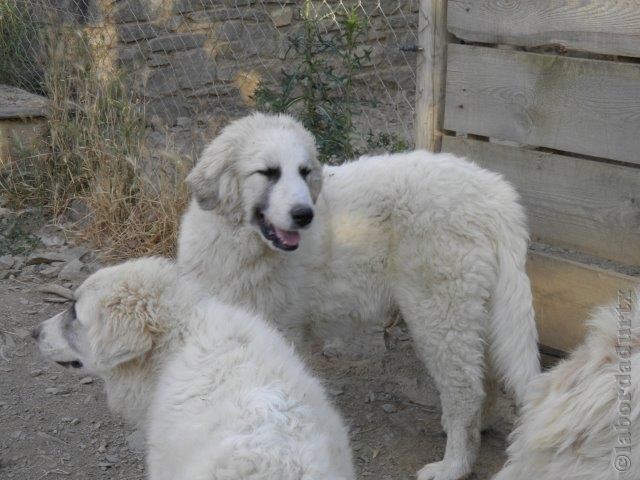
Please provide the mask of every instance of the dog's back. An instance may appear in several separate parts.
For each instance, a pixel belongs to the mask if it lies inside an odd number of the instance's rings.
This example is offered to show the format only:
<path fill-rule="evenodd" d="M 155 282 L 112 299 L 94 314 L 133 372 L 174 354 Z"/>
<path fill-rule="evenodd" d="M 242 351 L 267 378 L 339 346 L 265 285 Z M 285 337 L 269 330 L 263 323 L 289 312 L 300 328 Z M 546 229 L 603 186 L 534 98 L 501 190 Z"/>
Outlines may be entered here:
<path fill-rule="evenodd" d="M 530 386 L 521 421 L 512 436 L 508 464 L 493 480 L 516 480 L 533 476 L 540 480 L 591 480 L 640 479 L 640 451 L 638 438 L 634 438 L 634 427 L 640 420 L 640 406 L 637 399 L 640 394 L 640 384 L 636 372 L 640 372 L 640 290 L 628 296 L 624 295 L 611 305 L 597 309 L 592 316 L 587 340 L 568 359 L 549 372 L 540 375 Z"/>
<path fill-rule="evenodd" d="M 318 382 L 307 372 L 291 348 L 274 330 L 258 319 L 244 312 L 209 300 L 192 321 L 200 323 L 196 334 L 187 339 L 185 346 L 170 359 L 159 383 L 150 413 L 148 461 L 152 480 L 207 479 L 345 479 L 354 478 L 346 430 Z"/>

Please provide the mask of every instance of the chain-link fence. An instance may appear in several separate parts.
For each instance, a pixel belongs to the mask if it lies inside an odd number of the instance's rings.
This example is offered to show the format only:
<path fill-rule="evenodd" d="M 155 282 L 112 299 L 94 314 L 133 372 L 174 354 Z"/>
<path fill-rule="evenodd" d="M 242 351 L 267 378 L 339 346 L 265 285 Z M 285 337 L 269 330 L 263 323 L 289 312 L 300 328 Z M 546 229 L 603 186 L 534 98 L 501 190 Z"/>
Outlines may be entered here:
<path fill-rule="evenodd" d="M 361 1 L 309 0 L 0 0 L 0 8 L 3 12 L 0 29 L 0 83 L 9 83 L 50 97 L 51 49 L 71 63 L 84 61 L 76 43 L 84 44 L 83 52 L 90 57 L 91 75 L 110 81 L 118 77 L 144 117 L 150 150 L 171 143 L 174 151 L 191 156 L 228 121 L 255 109 L 289 112 L 297 116 L 318 135 L 326 158 L 350 156 L 364 151 L 404 149 L 412 146 L 415 86 L 415 53 L 411 52 L 417 41 L 418 0 L 365 0 Z M 73 102 L 76 87 L 68 91 Z"/>

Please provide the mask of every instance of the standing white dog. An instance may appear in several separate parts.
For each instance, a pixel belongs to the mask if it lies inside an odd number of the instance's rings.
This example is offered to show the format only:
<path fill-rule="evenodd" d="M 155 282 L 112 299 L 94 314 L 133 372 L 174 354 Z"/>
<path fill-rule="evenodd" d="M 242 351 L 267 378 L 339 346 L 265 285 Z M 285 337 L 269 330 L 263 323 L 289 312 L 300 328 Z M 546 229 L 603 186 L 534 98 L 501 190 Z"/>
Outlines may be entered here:
<path fill-rule="evenodd" d="M 569 359 L 533 381 L 528 392 L 519 425 L 512 435 L 507 465 L 493 480 L 520 480 L 531 478 L 538 480 L 636 480 L 640 478 L 640 403 L 640 382 L 638 378 L 640 368 L 640 289 L 635 292 L 621 292 L 617 301 L 594 312 L 590 322 L 590 329 L 585 343 L 574 352 Z"/>
<path fill-rule="evenodd" d="M 435 155 L 423 151 L 365 158 L 337 167 L 322 168 L 317 160 L 314 140 L 310 133 L 290 117 L 255 114 L 230 124 L 207 148 L 188 178 L 195 197 L 184 217 L 179 242 L 178 264 L 182 272 L 195 276 L 222 300 L 257 310 L 285 331 L 308 319 L 321 328 L 353 321 L 382 322 L 390 313 L 399 309 L 410 329 L 417 350 L 432 375 L 440 392 L 447 443 L 444 459 L 421 469 L 418 479 L 457 480 L 471 472 L 480 442 L 480 413 L 484 396 L 483 381 L 486 352 L 509 387 L 521 398 L 528 382 L 539 372 L 537 340 L 529 281 L 524 270 L 528 238 L 523 211 L 513 188 L 498 175 L 447 154 Z"/>
<path fill-rule="evenodd" d="M 354 475 L 346 430 L 319 383 L 306 370 L 289 345 L 267 324 L 246 312 L 203 297 L 196 285 L 178 277 L 174 265 L 163 259 L 141 259 L 101 270 L 87 279 L 76 292 L 76 302 L 72 308 L 44 322 L 34 333 L 40 349 L 45 356 L 62 365 L 97 374 L 104 379 L 110 407 L 146 432 L 150 480 L 352 480 Z"/>

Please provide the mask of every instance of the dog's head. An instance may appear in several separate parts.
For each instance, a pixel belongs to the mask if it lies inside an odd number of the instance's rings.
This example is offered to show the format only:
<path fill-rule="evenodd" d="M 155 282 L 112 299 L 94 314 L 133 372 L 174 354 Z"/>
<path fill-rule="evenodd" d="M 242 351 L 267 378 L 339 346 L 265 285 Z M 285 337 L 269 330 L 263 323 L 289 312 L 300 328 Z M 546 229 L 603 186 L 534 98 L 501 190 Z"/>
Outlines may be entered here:
<path fill-rule="evenodd" d="M 286 115 L 268 115 L 257 113 L 231 123 L 204 151 L 200 160 L 187 179 L 201 208 L 215 211 L 235 224 L 245 224 L 255 229 L 268 245 L 275 249 L 287 251 L 296 250 L 300 241 L 300 231 L 311 224 L 315 211 L 315 202 L 320 192 L 322 181 L 321 166 L 317 159 L 314 137 L 299 123 Z"/>
<path fill-rule="evenodd" d="M 74 304 L 67 310 L 43 322 L 32 333 L 41 352 L 46 358 L 64 366 L 96 374 L 103 375 L 123 364 L 142 357 L 152 350 L 157 338 L 166 326 L 161 298 L 174 270 L 170 261 L 155 258 L 149 258 L 124 263 L 120 265 L 102 269 L 91 276 L 76 290 Z"/>

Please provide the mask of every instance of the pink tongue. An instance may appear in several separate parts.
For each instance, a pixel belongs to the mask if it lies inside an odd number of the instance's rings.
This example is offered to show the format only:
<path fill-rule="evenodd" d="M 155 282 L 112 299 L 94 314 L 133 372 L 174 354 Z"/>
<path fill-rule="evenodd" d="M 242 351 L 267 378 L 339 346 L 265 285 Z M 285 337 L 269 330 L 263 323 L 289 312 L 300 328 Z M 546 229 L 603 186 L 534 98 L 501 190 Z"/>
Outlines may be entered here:
<path fill-rule="evenodd" d="M 297 246 L 300 240 L 300 236 L 299 232 L 293 231 L 287 231 L 275 228 L 275 232 L 280 242 L 288 246 Z"/>

